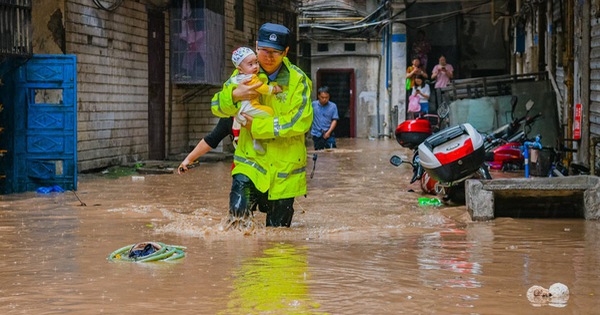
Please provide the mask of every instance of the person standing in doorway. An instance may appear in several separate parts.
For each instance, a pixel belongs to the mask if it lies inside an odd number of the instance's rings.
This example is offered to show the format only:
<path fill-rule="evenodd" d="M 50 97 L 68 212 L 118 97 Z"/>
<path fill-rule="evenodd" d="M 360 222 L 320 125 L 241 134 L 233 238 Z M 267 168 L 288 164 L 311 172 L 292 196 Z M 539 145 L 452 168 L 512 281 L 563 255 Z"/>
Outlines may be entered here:
<path fill-rule="evenodd" d="M 406 71 L 406 90 L 411 91 L 414 86 L 414 82 L 417 75 L 423 76 L 426 80 L 427 76 L 427 75 L 426 71 L 422 68 L 420 59 L 418 57 L 414 57 L 411 62 L 411 66 L 408 67 Z"/>
<path fill-rule="evenodd" d="M 305 143 L 305 135 L 310 129 L 313 118 L 313 111 L 310 99 L 312 82 L 302 70 L 291 63 L 287 57 L 289 49 L 290 30 L 283 25 L 267 23 L 260 27 L 256 44 L 258 60 L 260 67 L 258 75 L 262 82 L 249 85 L 247 81 L 234 87 L 229 80 L 223 85 L 222 90 L 214 95 L 211 104 L 212 113 L 219 117 L 235 116 L 240 101 L 251 99 L 260 96 L 256 88 L 265 83 L 282 87 L 282 93 L 270 95 L 263 95 L 261 103 L 272 108 L 274 115 L 266 117 L 253 117 L 247 114 L 243 114 L 247 121 L 241 130 L 234 156 L 233 180 L 230 194 L 229 217 L 230 221 L 244 219 L 252 216 L 252 211 L 257 209 L 266 213 L 266 225 L 274 227 L 290 227 L 294 211 L 294 197 L 305 195 L 307 191 L 306 176 L 307 155 Z M 260 155 L 254 148 L 253 139 L 260 139 L 266 153 Z M 239 71 L 234 70 L 232 77 L 237 75 Z"/>
<path fill-rule="evenodd" d="M 450 82 L 453 78 L 453 72 L 454 70 L 451 64 L 448 64 L 444 55 L 439 56 L 439 63 L 433 69 L 431 79 L 436 80 L 435 84 L 435 88 L 438 89 L 446 87 Z"/>
<path fill-rule="evenodd" d="M 436 109 L 439 109 L 442 102 L 442 90 L 440 89 L 447 87 L 450 82 L 454 77 L 454 70 L 451 64 L 448 64 L 444 55 L 439 56 L 439 62 L 433 69 L 431 78 L 436 81 L 434 86 L 435 96 L 435 104 L 437 104 Z"/>
<path fill-rule="evenodd" d="M 335 103 L 330 101 L 330 96 L 329 89 L 326 85 L 318 89 L 317 94 L 318 100 L 312 102 L 314 117 L 311 129 L 311 133 L 314 144 L 314 150 L 322 150 L 326 148 L 336 148 L 336 141 L 333 132 L 339 119 L 337 107 Z"/>

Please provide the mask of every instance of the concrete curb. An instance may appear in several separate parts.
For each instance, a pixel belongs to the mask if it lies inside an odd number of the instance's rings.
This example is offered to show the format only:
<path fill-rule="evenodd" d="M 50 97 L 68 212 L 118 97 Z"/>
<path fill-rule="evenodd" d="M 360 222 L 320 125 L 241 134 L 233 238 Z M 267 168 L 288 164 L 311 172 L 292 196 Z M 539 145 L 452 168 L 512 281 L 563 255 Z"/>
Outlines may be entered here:
<path fill-rule="evenodd" d="M 466 207 L 472 219 L 477 221 L 490 220 L 498 216 L 518 216 L 523 215 L 527 217 L 566 216 L 581 216 L 588 220 L 600 220 L 600 178 L 596 176 L 582 175 L 578 176 L 555 177 L 549 178 L 521 178 L 486 180 L 479 180 L 471 179 L 466 181 L 465 188 Z"/>

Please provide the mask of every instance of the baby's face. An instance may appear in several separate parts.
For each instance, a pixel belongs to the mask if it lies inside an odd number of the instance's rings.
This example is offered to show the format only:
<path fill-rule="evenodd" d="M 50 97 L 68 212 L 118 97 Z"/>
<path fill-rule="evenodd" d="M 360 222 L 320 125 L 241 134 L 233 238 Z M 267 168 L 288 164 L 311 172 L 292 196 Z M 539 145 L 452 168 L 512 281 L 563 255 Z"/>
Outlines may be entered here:
<path fill-rule="evenodd" d="M 257 57 L 255 54 L 252 54 L 248 56 L 239 64 L 238 69 L 244 74 L 257 74 L 259 71 L 259 65 Z"/>

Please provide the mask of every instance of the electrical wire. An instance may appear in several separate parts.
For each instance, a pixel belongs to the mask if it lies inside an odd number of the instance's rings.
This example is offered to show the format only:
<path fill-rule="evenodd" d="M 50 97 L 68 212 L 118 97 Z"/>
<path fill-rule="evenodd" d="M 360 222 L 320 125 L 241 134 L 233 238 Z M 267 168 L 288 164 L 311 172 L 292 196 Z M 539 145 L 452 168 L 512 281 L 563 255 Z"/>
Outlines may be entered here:
<path fill-rule="evenodd" d="M 399 15 L 405 12 L 413 6 L 416 2 L 416 0 L 407 4 L 405 9 L 388 18 L 384 18 L 387 12 L 385 9 L 385 4 L 381 5 L 366 17 L 358 21 L 350 23 L 305 23 L 299 24 L 299 28 L 307 28 L 313 30 L 317 30 L 342 33 L 346 35 L 351 32 L 355 35 L 366 32 L 372 32 L 379 33 L 379 30 L 394 22 L 405 23 L 415 21 L 426 22 L 428 20 L 434 20 L 440 22 L 456 16 L 468 13 L 485 5 L 489 5 L 489 1 L 482 2 L 469 7 L 463 8 L 450 12 L 406 18 L 399 18 Z M 428 25 L 433 23 L 426 23 Z"/>

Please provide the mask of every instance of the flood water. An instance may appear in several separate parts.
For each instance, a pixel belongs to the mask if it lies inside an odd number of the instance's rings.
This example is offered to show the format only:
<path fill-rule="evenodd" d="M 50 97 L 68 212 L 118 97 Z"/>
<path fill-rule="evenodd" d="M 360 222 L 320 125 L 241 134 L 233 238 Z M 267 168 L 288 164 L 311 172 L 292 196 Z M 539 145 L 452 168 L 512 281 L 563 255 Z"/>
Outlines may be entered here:
<path fill-rule="evenodd" d="M 393 140 L 339 139 L 339 149 L 318 154 L 314 176 L 308 183 L 308 197 L 297 198 L 292 228 L 258 228 L 245 232 L 224 230 L 221 221 L 227 213 L 231 161 L 205 163 L 183 175 L 141 175 L 144 179 L 128 176 L 112 179 L 95 174 L 80 174 L 77 194 L 85 206 L 70 192 L 41 195 L 33 192 L 0 196 L 0 314 L 115 314 L 119 313 L 240 314 L 591 314 L 600 309 L 600 222 L 580 219 L 533 219 L 501 218 L 488 222 L 471 222 L 464 207 L 423 207 L 418 205 L 419 188 L 407 184 L 412 172 L 406 165 L 396 169 L 388 163 L 392 153 L 410 157 L 412 152 L 402 148 Z M 156 241 L 187 247 L 185 259 L 173 262 L 133 263 L 108 261 L 107 256 L 119 247 L 145 241 Z M 571 294 L 565 304 L 531 303 L 526 296 L 527 289 L 536 284 L 547 288 L 556 281 L 568 285 Z M 264 222 L 264 213 L 256 213 L 256 222 Z"/>

